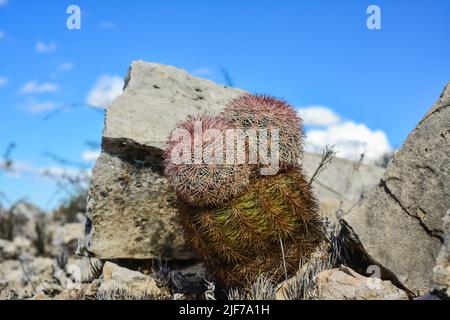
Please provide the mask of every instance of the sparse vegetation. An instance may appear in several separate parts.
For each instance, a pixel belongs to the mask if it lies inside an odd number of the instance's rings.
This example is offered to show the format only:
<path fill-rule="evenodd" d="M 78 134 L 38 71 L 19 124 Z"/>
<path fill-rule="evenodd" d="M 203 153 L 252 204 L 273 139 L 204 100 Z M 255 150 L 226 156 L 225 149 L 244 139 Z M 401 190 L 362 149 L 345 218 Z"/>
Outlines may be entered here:
<path fill-rule="evenodd" d="M 154 278 L 159 287 L 169 288 L 175 293 L 184 293 L 184 288 L 185 290 L 186 285 L 183 278 L 179 274 L 179 273 L 175 271 L 169 266 L 167 262 L 160 259 L 158 259 L 158 266 L 152 266 L 151 270 Z"/>
<path fill-rule="evenodd" d="M 272 279 L 266 275 L 262 274 L 256 278 L 256 279 L 248 288 L 244 289 L 238 289 L 234 288 L 230 289 L 227 296 L 229 300 L 275 300 L 276 290 L 276 286 Z"/>
<path fill-rule="evenodd" d="M 317 176 L 332 162 L 336 155 L 336 152 L 334 148 L 334 145 L 332 146 L 327 145 L 324 149 L 322 153 L 322 156 L 317 168 L 312 175 L 309 182 L 309 185 L 313 185 L 312 184 Z"/>
<path fill-rule="evenodd" d="M 135 292 L 122 288 L 112 288 L 114 289 L 104 290 L 99 290 L 96 296 L 96 300 L 157 300 L 160 298 L 159 297 L 148 294 L 139 293 Z"/>

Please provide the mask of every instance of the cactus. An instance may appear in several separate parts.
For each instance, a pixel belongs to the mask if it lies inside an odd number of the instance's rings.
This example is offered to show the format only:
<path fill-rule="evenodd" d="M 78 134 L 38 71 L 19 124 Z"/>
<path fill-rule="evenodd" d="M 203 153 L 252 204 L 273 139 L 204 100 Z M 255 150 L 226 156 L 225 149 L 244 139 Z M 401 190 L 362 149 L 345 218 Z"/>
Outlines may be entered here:
<path fill-rule="evenodd" d="M 244 286 L 262 274 L 268 275 L 275 281 L 281 280 L 285 273 L 290 275 L 297 270 L 300 259 L 307 260 L 309 256 L 319 244 L 322 238 L 322 227 L 318 213 L 318 207 L 307 182 L 299 169 L 295 169 L 278 175 L 262 177 L 254 181 L 242 195 L 231 200 L 227 206 L 205 209 L 183 206 L 180 211 L 187 240 L 204 260 L 210 272 L 221 283 L 226 286 Z"/>
<path fill-rule="evenodd" d="M 293 107 L 285 101 L 266 95 L 251 94 L 247 93 L 233 100 L 227 105 L 222 114 L 225 118 L 229 120 L 231 125 L 244 130 L 251 129 L 279 129 L 279 161 L 281 169 L 286 169 L 292 166 L 297 166 L 302 157 L 303 151 L 302 147 L 303 141 L 303 125 L 302 121 Z"/>
<path fill-rule="evenodd" d="M 199 162 L 176 164 L 171 157 L 178 149 L 180 138 L 172 136 L 166 147 L 164 155 L 165 175 L 181 200 L 179 210 L 187 242 L 191 244 L 205 263 L 211 275 L 224 286 L 245 286 L 263 274 L 277 281 L 296 272 L 300 261 L 307 261 L 310 255 L 323 239 L 323 226 L 318 211 L 318 206 L 299 164 L 303 151 L 303 131 L 302 122 L 293 108 L 287 102 L 263 95 L 244 94 L 227 105 L 221 117 L 202 116 L 190 117 L 176 127 L 185 130 L 190 141 L 183 153 L 188 152 L 191 161 L 197 145 L 191 141 L 196 132 L 217 129 L 214 138 L 202 136 L 201 142 L 204 148 L 213 145 L 217 148 L 216 139 L 225 139 L 224 134 L 228 129 L 257 130 L 260 139 L 260 129 L 278 129 L 279 141 L 278 159 L 281 169 L 274 175 L 265 176 L 256 174 L 258 168 L 262 168 L 266 163 L 223 164 Z M 244 150 L 238 150 L 236 157 L 248 160 L 253 147 L 259 149 L 264 145 L 258 140 L 256 146 L 248 140 L 244 145 Z M 267 138 L 272 145 L 272 134 Z"/>
<path fill-rule="evenodd" d="M 194 141 L 196 132 L 200 134 L 198 142 L 200 147 L 200 153 L 209 147 L 213 147 L 217 139 L 225 139 L 225 131 L 231 127 L 224 118 L 203 115 L 194 117 L 190 116 L 186 121 L 178 124 L 166 146 L 164 153 L 164 160 L 165 174 L 170 184 L 180 199 L 193 206 L 204 207 L 223 204 L 231 198 L 242 192 L 249 183 L 251 174 L 251 168 L 244 163 L 237 165 L 233 163 L 228 164 L 224 161 L 220 162 L 211 161 L 211 163 L 206 163 L 202 157 L 199 163 L 195 163 L 195 150 L 196 146 Z M 177 151 L 180 142 L 180 137 L 173 135 L 181 129 L 185 129 L 189 136 L 191 149 L 189 147 L 188 154 L 189 163 L 174 163 L 172 157 L 172 153 Z M 217 130 L 208 136 L 205 132 L 212 129 Z M 224 149 L 221 149 L 225 157 L 225 144 L 222 140 Z"/>

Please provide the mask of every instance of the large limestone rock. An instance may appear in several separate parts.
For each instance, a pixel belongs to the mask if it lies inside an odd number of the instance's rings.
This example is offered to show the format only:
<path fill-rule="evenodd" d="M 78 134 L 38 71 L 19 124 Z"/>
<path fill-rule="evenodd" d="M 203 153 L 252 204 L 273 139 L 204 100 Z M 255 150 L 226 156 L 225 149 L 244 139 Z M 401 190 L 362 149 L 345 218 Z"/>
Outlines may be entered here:
<path fill-rule="evenodd" d="M 176 123 L 184 119 L 191 114 L 220 112 L 229 100 L 241 94 L 241 90 L 228 88 L 208 80 L 196 78 L 175 67 L 137 61 L 132 64 L 128 73 L 123 94 L 115 100 L 107 110 L 102 142 L 102 152 L 93 171 L 91 188 L 88 203 L 85 236 L 80 242 L 79 253 L 87 255 L 92 254 L 102 259 L 152 259 L 156 258 L 171 259 L 192 259 L 192 253 L 187 250 L 181 229 L 176 217 L 175 196 L 169 189 L 166 179 L 162 176 L 161 159 L 161 151 Z"/>
<path fill-rule="evenodd" d="M 446 234 L 445 241 L 442 247 L 438 256 L 436 265 L 433 270 L 433 274 L 434 290 L 444 298 L 450 299 L 450 208 L 444 218 L 444 229 L 446 230 Z"/>
<path fill-rule="evenodd" d="M 389 166 L 378 187 L 357 207 L 344 217 L 344 222 L 356 237 L 362 248 L 370 259 L 384 268 L 387 274 L 395 277 L 406 288 L 416 295 L 426 293 L 432 286 L 432 271 L 443 240 L 443 229 L 441 221 L 444 214 L 450 207 L 450 85 L 448 85 L 437 102 L 411 133 Z"/>
<path fill-rule="evenodd" d="M 128 141 L 143 147 L 163 148 L 172 130 L 179 121 L 183 120 L 189 115 L 206 112 L 215 113 L 220 112 L 229 100 L 242 93 L 241 90 L 228 88 L 222 85 L 218 85 L 209 80 L 194 77 L 183 70 L 170 66 L 140 61 L 132 62 L 128 75 L 126 76 L 124 93 L 114 101 L 107 111 L 103 138 L 103 142 L 107 144 L 118 140 L 123 142 Z"/>
<path fill-rule="evenodd" d="M 375 278 L 367 278 L 346 267 L 340 267 L 342 268 L 323 271 L 317 275 L 316 284 L 317 282 L 317 299 L 322 300 L 408 300 L 408 295 L 404 291 L 394 286 L 391 282 L 382 280 Z"/>

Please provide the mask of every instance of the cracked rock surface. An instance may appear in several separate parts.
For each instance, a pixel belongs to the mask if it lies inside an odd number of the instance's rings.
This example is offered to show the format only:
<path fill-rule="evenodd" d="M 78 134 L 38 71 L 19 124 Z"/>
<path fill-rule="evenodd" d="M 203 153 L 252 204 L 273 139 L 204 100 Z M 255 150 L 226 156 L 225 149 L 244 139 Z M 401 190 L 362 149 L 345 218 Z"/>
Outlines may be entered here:
<path fill-rule="evenodd" d="M 432 286 L 432 270 L 436 263 L 436 259 L 444 238 L 442 219 L 445 213 L 450 207 L 450 82 L 436 103 L 410 134 L 387 169 L 378 187 L 357 207 L 344 217 L 345 222 L 359 239 L 360 245 L 371 260 L 392 272 L 400 283 L 414 295 L 425 294 Z"/>

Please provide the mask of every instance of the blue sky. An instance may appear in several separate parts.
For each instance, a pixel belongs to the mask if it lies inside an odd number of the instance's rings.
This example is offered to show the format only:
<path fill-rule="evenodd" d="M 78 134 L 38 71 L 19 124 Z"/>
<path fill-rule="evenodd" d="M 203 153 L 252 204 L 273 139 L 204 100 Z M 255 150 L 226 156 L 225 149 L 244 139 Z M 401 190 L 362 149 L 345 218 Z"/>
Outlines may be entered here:
<path fill-rule="evenodd" d="M 45 208 L 54 207 L 65 194 L 50 198 L 57 187 L 38 173 L 47 168 L 72 170 L 69 165 L 56 162 L 45 153 L 51 153 L 90 168 L 93 162 L 86 152 L 95 150 L 88 142 L 100 143 L 103 120 L 102 110 L 85 107 L 88 96 L 100 79 L 119 79 L 124 76 L 131 61 L 139 59 L 173 65 L 220 83 L 225 82 L 220 68 L 226 68 L 232 77 L 234 85 L 250 91 L 273 94 L 285 98 L 299 108 L 306 110 L 311 106 L 322 106 L 315 116 L 322 120 L 327 115 L 335 118 L 327 123 L 311 123 L 311 138 L 321 142 L 335 135 L 368 135 L 369 147 L 378 143 L 378 139 L 383 133 L 391 148 L 397 148 L 438 97 L 443 87 L 450 79 L 450 37 L 448 25 L 450 2 L 446 0 L 418 1 L 365 1 L 359 0 L 343 1 L 137 1 L 100 0 L 80 1 L 51 1 L 0 0 L 0 153 L 13 141 L 17 144 L 11 155 L 18 165 L 16 174 L 0 174 L 0 191 L 13 201 L 25 197 Z M 73 3 L 81 8 L 81 30 L 68 30 L 66 26 L 66 8 Z M 369 30 L 366 26 L 367 8 L 372 3 L 381 8 L 381 30 Z M 78 104 L 76 108 L 69 108 L 47 119 L 48 114 L 68 104 Z"/>

